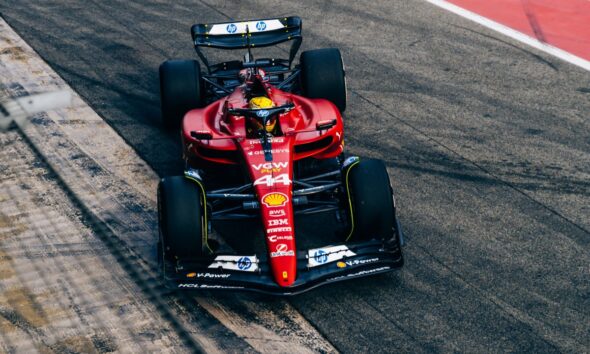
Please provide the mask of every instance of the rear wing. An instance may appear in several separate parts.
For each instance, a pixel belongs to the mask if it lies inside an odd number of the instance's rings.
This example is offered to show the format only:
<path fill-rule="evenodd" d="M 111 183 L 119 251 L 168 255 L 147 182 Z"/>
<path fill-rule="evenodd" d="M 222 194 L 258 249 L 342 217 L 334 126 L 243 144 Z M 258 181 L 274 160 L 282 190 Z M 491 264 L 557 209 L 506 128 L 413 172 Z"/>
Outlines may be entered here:
<path fill-rule="evenodd" d="M 271 19 L 263 19 L 244 21 L 207 24 L 196 24 L 191 27 L 191 32 L 196 51 L 199 56 L 206 66 L 209 67 L 208 62 L 200 49 L 202 47 L 225 49 L 239 49 L 263 47 L 275 45 L 287 41 L 293 40 L 289 56 L 289 65 L 291 64 L 301 44 L 302 40 L 301 32 L 302 28 L 302 22 L 300 18 L 296 16 Z"/>

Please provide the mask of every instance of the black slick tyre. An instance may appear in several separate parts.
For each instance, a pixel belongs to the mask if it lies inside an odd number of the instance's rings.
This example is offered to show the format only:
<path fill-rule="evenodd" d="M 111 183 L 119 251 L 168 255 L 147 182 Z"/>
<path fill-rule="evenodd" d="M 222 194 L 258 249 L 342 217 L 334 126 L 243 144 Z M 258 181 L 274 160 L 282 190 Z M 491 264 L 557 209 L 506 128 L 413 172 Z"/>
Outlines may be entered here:
<path fill-rule="evenodd" d="M 207 243 L 207 227 L 204 200 L 201 188 L 197 183 L 180 176 L 162 178 L 158 188 L 158 208 L 160 235 L 160 259 L 164 261 L 187 258 L 198 258 L 210 253 Z"/>
<path fill-rule="evenodd" d="M 388 174 L 385 165 L 381 160 L 371 159 L 362 159 L 346 168 L 343 176 L 345 180 L 350 222 L 351 226 L 346 241 L 365 241 L 373 239 L 382 240 L 391 240 L 395 235 L 396 222 L 395 217 L 395 208 Z"/>
<path fill-rule="evenodd" d="M 331 101 L 341 112 L 345 111 L 347 102 L 346 89 L 345 73 L 340 51 L 336 48 L 326 48 L 302 52 L 300 58 L 301 80 L 301 85 L 304 96 L 310 98 L 322 98 Z"/>
<path fill-rule="evenodd" d="M 168 60 L 161 64 L 159 68 L 161 108 L 161 117 L 163 126 L 168 129 L 178 129 L 184 116 L 189 110 L 203 107 L 204 103 L 200 67 L 197 61 L 193 60 Z"/>

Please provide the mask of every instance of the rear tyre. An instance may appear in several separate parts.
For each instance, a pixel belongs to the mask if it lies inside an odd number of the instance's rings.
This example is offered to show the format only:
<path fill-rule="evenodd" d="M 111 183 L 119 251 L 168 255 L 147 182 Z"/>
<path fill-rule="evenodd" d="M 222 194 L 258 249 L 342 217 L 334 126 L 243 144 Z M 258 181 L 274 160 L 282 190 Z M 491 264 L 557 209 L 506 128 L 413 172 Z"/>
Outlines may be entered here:
<path fill-rule="evenodd" d="M 204 200 L 200 185 L 181 176 L 162 178 L 158 188 L 158 206 L 160 237 L 160 243 L 161 261 L 169 261 L 181 258 L 194 258 L 203 256 L 210 253 L 207 243 L 207 229 Z"/>
<path fill-rule="evenodd" d="M 306 51 L 302 53 L 300 58 L 301 80 L 302 91 L 304 96 L 310 98 L 322 98 L 331 101 L 341 112 L 345 111 L 347 103 L 345 73 L 343 63 L 340 51 L 336 48 L 321 49 Z"/>
<path fill-rule="evenodd" d="M 395 209 L 392 190 L 385 165 L 381 160 L 371 159 L 364 159 L 350 165 L 344 172 L 344 177 L 349 204 L 348 206 L 351 228 L 346 241 L 365 241 L 373 239 L 390 241 L 396 234 L 396 228 Z"/>
<path fill-rule="evenodd" d="M 200 67 L 197 61 L 193 60 L 168 60 L 161 64 L 159 69 L 162 122 L 165 128 L 170 129 L 178 129 L 186 112 L 192 109 L 203 107 L 204 103 Z"/>

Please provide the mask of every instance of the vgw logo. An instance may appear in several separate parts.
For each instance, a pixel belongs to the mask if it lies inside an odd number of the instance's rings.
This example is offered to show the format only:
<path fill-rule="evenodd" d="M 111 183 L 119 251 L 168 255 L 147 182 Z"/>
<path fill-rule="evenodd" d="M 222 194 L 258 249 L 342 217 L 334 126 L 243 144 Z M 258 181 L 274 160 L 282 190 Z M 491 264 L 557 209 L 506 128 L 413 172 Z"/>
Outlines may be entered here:
<path fill-rule="evenodd" d="M 279 168 L 285 168 L 288 166 L 288 162 L 267 162 L 269 163 L 257 164 L 253 164 L 252 167 L 257 170 L 266 169 Z"/>
<path fill-rule="evenodd" d="M 263 173 L 269 173 L 273 172 L 277 173 L 288 166 L 288 162 L 271 162 L 273 163 L 267 162 L 269 163 L 257 164 L 253 164 L 252 166 L 254 169 Z"/>

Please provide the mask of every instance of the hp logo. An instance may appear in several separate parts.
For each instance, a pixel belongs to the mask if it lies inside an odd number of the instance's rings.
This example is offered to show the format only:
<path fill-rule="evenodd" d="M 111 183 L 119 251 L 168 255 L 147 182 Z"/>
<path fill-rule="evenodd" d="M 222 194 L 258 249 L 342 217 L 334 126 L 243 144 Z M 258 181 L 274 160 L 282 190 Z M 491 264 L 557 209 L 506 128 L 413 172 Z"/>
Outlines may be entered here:
<path fill-rule="evenodd" d="M 239 259 L 237 264 L 239 269 L 242 270 L 246 270 L 250 268 L 252 264 L 252 263 L 249 257 L 243 257 Z"/>
<path fill-rule="evenodd" d="M 265 30 L 267 26 L 265 22 L 264 21 L 260 21 L 256 23 L 256 29 L 259 31 L 263 31 Z"/>
<path fill-rule="evenodd" d="M 237 30 L 237 26 L 235 24 L 231 23 L 232 24 L 228 24 L 226 28 L 226 31 L 231 34 L 231 33 L 235 33 Z"/>
<path fill-rule="evenodd" d="M 317 262 L 321 264 L 324 263 L 326 263 L 328 259 L 328 257 L 327 253 L 323 250 L 319 250 L 315 252 L 314 257 Z"/>

